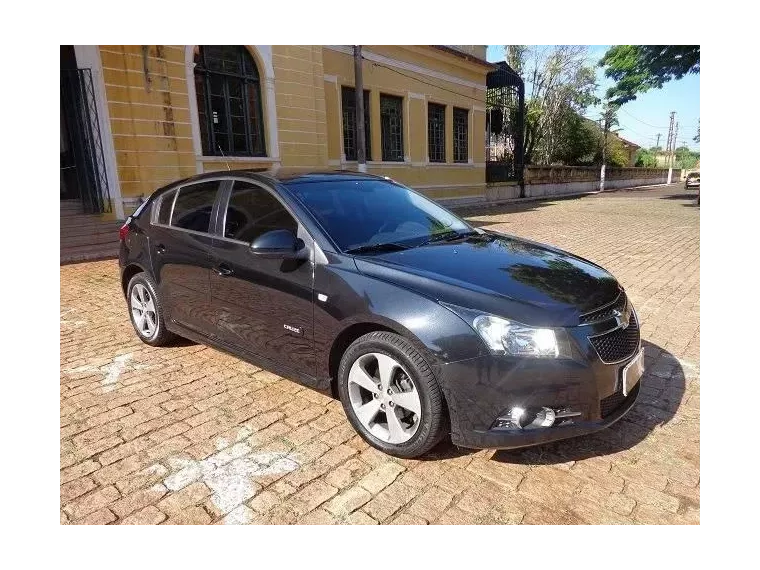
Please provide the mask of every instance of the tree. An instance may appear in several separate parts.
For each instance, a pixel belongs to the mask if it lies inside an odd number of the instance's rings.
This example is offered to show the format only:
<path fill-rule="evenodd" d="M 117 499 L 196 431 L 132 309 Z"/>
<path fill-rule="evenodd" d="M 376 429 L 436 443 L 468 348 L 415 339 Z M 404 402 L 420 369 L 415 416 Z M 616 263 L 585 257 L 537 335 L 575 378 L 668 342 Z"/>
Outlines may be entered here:
<path fill-rule="evenodd" d="M 582 114 L 587 106 L 597 101 L 594 94 L 596 87 L 594 68 L 588 63 L 588 52 L 586 46 L 559 45 L 550 47 L 526 46 L 505 46 L 505 53 L 508 64 L 522 76 L 526 86 L 526 108 L 524 142 L 524 158 L 526 164 L 537 162 L 549 163 L 561 144 L 568 113 Z"/>
<path fill-rule="evenodd" d="M 637 152 L 636 157 L 635 166 L 640 167 L 656 167 L 657 163 L 656 154 L 650 150 L 645 149 L 641 149 Z"/>
<path fill-rule="evenodd" d="M 675 168 L 691 169 L 695 167 L 700 157 L 700 152 L 690 150 L 687 146 L 683 145 L 675 149 Z"/>
<path fill-rule="evenodd" d="M 628 163 L 628 157 L 618 136 L 614 135 L 610 137 L 609 132 L 613 127 L 619 124 L 617 117 L 618 106 L 608 101 L 605 104 L 602 114 L 602 120 L 604 124 L 602 128 L 602 139 L 601 146 L 603 151 L 598 158 L 598 162 L 617 167 L 626 166 Z"/>
<path fill-rule="evenodd" d="M 598 126 L 595 122 L 585 118 L 568 109 L 563 118 L 562 130 L 563 134 L 555 148 L 551 159 L 552 163 L 559 162 L 566 165 L 579 166 L 585 166 L 592 165 L 596 159 L 597 153 L 600 147 L 601 133 Z"/>
<path fill-rule="evenodd" d="M 624 167 L 629 165 L 629 156 L 625 149 L 621 140 L 616 135 L 609 138 L 607 145 L 606 162 L 607 166 L 618 167 Z"/>
<path fill-rule="evenodd" d="M 643 93 L 652 88 L 660 88 L 667 82 L 674 79 L 679 79 L 688 74 L 698 74 L 700 70 L 700 45 L 667 45 L 653 46 L 631 45 L 618 45 L 610 48 L 599 62 L 599 66 L 606 67 L 605 75 L 618 83 L 607 91 L 607 98 L 619 105 L 636 99 L 637 94 Z"/>

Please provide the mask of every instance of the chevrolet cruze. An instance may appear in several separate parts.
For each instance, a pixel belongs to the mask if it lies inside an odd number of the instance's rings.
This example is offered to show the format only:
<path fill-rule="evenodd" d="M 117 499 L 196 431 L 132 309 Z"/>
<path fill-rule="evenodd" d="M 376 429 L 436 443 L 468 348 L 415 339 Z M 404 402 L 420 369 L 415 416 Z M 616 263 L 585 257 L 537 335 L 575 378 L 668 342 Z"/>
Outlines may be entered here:
<path fill-rule="evenodd" d="M 200 175 L 160 188 L 129 217 L 120 232 L 121 280 L 131 322 L 142 341 L 153 346 L 167 345 L 176 335 L 215 347 L 307 385 L 339 397 L 352 427 L 372 446 L 400 458 L 421 456 L 447 435 L 458 446 L 473 448 L 516 448 L 594 432 L 615 422 L 633 406 L 638 393 L 643 364 L 638 317 L 622 286 L 606 271 L 594 263 L 549 246 L 476 227 L 412 190 L 387 178 L 347 172 L 282 175 L 238 171 Z"/>

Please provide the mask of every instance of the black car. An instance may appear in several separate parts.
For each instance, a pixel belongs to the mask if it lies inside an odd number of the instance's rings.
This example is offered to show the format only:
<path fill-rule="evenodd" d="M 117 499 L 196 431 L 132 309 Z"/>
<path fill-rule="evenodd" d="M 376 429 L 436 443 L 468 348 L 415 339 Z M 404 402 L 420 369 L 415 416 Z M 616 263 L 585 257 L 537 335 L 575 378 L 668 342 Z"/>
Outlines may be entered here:
<path fill-rule="evenodd" d="M 471 226 L 447 210 L 389 178 L 346 172 L 304 174 L 288 176 L 239 171 L 199 175 L 159 189 L 127 220 L 120 232 L 121 281 L 133 324 L 142 341 L 155 346 L 164 345 L 177 335 L 218 348 L 340 398 L 350 422 L 366 441 L 383 452 L 402 457 L 421 456 L 449 433 L 454 444 L 470 448 L 514 448 L 590 433 L 614 423 L 632 407 L 638 394 L 643 362 L 638 318 L 621 285 L 600 266 L 552 247 Z"/>

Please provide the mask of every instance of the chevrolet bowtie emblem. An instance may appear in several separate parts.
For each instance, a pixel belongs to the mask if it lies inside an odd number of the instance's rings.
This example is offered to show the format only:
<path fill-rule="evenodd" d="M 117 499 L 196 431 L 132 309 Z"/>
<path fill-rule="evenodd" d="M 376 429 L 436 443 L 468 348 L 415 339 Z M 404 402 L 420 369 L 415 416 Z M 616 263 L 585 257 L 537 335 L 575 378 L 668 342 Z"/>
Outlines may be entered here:
<path fill-rule="evenodd" d="M 625 317 L 621 311 L 617 310 L 613 310 L 613 316 L 616 321 L 617 327 L 624 329 L 628 327 L 629 323 L 629 318 Z"/>

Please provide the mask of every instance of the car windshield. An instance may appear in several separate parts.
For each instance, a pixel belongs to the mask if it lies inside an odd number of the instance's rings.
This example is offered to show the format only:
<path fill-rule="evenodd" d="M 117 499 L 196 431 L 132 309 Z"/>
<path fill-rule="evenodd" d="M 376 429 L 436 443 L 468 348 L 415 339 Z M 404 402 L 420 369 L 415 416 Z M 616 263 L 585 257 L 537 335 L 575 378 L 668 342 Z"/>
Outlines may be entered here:
<path fill-rule="evenodd" d="M 373 251 L 387 251 L 395 247 L 399 249 L 414 247 L 439 239 L 448 239 L 472 232 L 472 228 L 459 218 L 430 200 L 399 184 L 377 179 L 291 181 L 284 183 L 310 211 L 341 250 L 345 252 L 366 253 Z"/>

